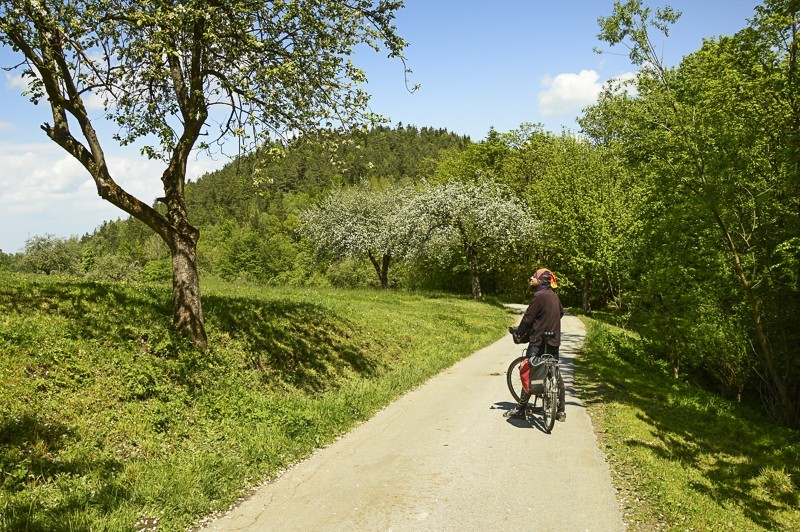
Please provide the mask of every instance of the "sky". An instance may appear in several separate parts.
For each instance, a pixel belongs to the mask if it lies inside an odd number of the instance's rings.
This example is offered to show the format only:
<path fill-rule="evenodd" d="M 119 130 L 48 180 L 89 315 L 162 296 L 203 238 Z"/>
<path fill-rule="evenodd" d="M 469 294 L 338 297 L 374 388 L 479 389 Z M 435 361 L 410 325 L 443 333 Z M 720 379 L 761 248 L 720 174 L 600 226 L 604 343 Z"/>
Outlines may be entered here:
<path fill-rule="evenodd" d="M 597 40 L 598 18 L 612 14 L 612 0 L 407 0 L 395 19 L 398 32 L 409 44 L 406 54 L 410 85 L 422 86 L 412 94 L 406 87 L 402 62 L 385 58 L 386 54 L 360 50 L 353 61 L 367 72 L 371 110 L 389 118 L 390 123 L 441 128 L 482 141 L 491 129 L 506 133 L 525 123 L 538 123 L 553 133 L 579 130 L 576 120 L 582 108 L 593 103 L 607 80 L 632 75 L 634 70 L 623 47 L 610 48 Z M 39 126 L 52 120 L 45 105 L 34 106 L 22 94 L 26 87 L 16 71 L 0 70 L 0 250 L 6 253 L 22 252 L 27 238 L 48 234 L 63 238 L 91 233 L 105 221 L 127 218 L 127 214 L 101 199 L 91 178 L 81 166 L 47 138 Z M 656 40 L 668 65 L 677 65 L 682 57 L 699 49 L 704 38 L 733 34 L 746 26 L 759 2 L 752 0 L 644 0 L 655 8 L 668 4 L 683 13 L 667 39 Z M 159 190 L 163 164 L 143 158 L 135 147 L 120 148 L 112 141 L 110 128 L 104 128 L 102 141 L 113 177 L 124 188 L 147 203 L 164 194 Z M 187 176 L 191 181 L 224 165 L 229 160 L 199 155 L 191 159 Z M 10 49 L 0 47 L 0 67 L 12 67 L 19 60 Z M 594 52 L 595 47 L 607 51 L 601 55 Z"/>

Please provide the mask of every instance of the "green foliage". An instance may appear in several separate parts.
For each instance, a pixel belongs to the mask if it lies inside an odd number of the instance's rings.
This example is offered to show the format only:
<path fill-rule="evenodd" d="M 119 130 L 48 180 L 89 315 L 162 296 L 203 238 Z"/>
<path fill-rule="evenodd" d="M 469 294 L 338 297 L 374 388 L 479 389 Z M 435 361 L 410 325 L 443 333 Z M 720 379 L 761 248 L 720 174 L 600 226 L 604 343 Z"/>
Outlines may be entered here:
<path fill-rule="evenodd" d="M 280 150 L 280 156 L 275 156 L 275 146 L 270 144 L 240 166 L 231 166 L 228 170 L 235 168 L 255 178 L 255 183 L 262 194 L 270 196 L 287 191 L 303 190 L 315 195 L 331 188 L 385 180 L 397 184 L 416 183 L 433 175 L 441 155 L 446 152 L 458 153 L 472 145 L 469 138 L 451 133 L 444 129 L 398 125 L 394 128 L 379 126 L 363 131 L 353 131 L 348 134 L 324 133 L 299 138 Z"/>
<path fill-rule="evenodd" d="M 362 259 L 347 258 L 337 261 L 328 266 L 325 272 L 325 278 L 330 285 L 339 288 L 364 288 L 371 287 L 376 288 L 381 287 L 380 281 L 376 277 L 374 268 L 366 261 Z"/>
<path fill-rule="evenodd" d="M 13 260 L 13 256 L 5 253 L 0 249 L 0 271 L 12 269 Z"/>
<path fill-rule="evenodd" d="M 378 291 L 260 289 L 241 284 L 205 283 L 204 306 L 211 341 L 208 351 L 198 350 L 168 327 L 170 287 L 75 281 L 0 272 L 0 528 L 11 530 L 133 530 L 156 518 L 164 530 L 187 530 L 201 517 L 228 507 L 248 491 L 248 484 L 267 479 L 351 429 L 392 400 L 468 354 L 496 339 L 507 324 L 508 315 L 498 307 L 469 300 Z"/>
<path fill-rule="evenodd" d="M 92 260 L 92 267 L 86 273 L 86 278 L 91 280 L 104 281 L 111 281 L 126 282 L 135 281 L 140 279 L 141 265 L 125 256 L 116 254 L 106 254 Z"/>
<path fill-rule="evenodd" d="M 79 245 L 76 238 L 64 239 L 58 238 L 51 234 L 36 236 L 26 239 L 24 255 L 22 261 L 22 268 L 28 271 L 42 272 L 48 275 L 54 272 L 69 274 L 78 270 L 80 251 Z"/>
<path fill-rule="evenodd" d="M 169 281 L 172 277 L 172 273 L 171 260 L 168 258 L 163 258 L 149 261 L 143 266 L 139 275 L 139 279 L 144 282 L 152 282 Z"/>
<path fill-rule="evenodd" d="M 584 318 L 588 331 L 580 365 L 576 365 L 576 376 L 601 444 L 607 455 L 627 523 L 635 529 L 702 530 L 795 530 L 800 524 L 797 495 L 800 478 L 800 444 L 795 431 L 775 426 L 753 409 L 727 401 L 672 378 L 670 368 L 661 366 L 641 338 L 615 327 Z"/>
<path fill-rule="evenodd" d="M 636 80 L 636 96 L 609 87 L 581 123 L 594 140 L 619 155 L 640 182 L 642 228 L 636 243 L 639 258 L 631 266 L 632 286 L 643 308 L 665 313 L 668 343 L 685 336 L 698 345 L 707 331 L 716 329 L 715 340 L 742 342 L 745 330 L 761 363 L 752 369 L 764 377 L 766 407 L 774 417 L 793 427 L 800 425 L 800 334 L 796 326 L 800 305 L 796 282 L 797 247 L 793 244 L 800 229 L 797 216 L 798 122 L 797 5 L 777 0 L 758 7 L 750 25 L 733 36 L 706 40 L 700 50 L 684 58 L 679 68 L 666 68 L 647 33 L 651 27 L 665 33 L 676 15 L 668 10 L 657 13 L 654 19 L 640 1 L 616 4 L 612 16 L 601 20 L 601 38 L 612 45 L 624 43 L 641 69 Z M 741 365 L 742 354 L 751 350 L 746 343 L 730 349 L 732 358 L 713 356 L 700 364 L 713 375 L 736 373 L 745 378 L 750 369 Z M 671 355 L 676 372 L 681 363 Z M 733 318 L 721 318 L 732 311 Z"/>
<path fill-rule="evenodd" d="M 639 187 L 612 153 L 569 135 L 554 136 L 535 129 L 522 129 L 509 135 L 517 148 L 509 158 L 504 171 L 504 180 L 517 188 L 518 193 L 526 199 L 531 212 L 539 221 L 532 247 L 538 263 L 557 272 L 565 302 L 581 306 L 590 313 L 593 303 L 601 307 L 609 301 L 623 305 L 622 283 L 631 257 L 636 255 L 636 239 L 640 224 L 638 217 L 641 200 Z"/>

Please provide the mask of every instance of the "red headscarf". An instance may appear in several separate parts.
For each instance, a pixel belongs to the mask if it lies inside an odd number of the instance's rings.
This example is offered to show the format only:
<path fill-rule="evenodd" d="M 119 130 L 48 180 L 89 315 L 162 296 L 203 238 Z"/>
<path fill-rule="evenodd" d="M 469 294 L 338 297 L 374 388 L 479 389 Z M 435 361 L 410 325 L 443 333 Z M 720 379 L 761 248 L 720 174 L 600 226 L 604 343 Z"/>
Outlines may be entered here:
<path fill-rule="evenodd" d="M 557 281 L 555 276 L 549 269 L 545 268 L 541 268 L 536 271 L 535 276 L 542 284 L 550 284 L 552 288 L 557 288 Z"/>

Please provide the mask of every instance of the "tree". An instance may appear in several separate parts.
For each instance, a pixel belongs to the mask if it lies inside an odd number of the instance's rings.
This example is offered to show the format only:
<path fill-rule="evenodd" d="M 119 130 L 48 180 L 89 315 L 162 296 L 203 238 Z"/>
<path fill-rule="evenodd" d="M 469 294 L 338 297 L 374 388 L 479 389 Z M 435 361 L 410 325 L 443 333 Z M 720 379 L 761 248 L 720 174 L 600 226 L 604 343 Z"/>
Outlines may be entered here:
<path fill-rule="evenodd" d="M 368 122 L 376 118 L 367 111 L 368 95 L 359 87 L 367 78 L 349 59 L 354 47 L 362 43 L 400 58 L 406 43 L 397 36 L 392 20 L 402 1 L 372 0 L 246 2 L 242 0 L 199 2 L 108 0 L 4 0 L 0 2 L 0 41 L 22 55 L 21 69 L 33 104 L 47 100 L 54 121 L 41 126 L 50 139 L 79 161 L 93 178 L 100 196 L 142 222 L 167 242 L 173 260 L 173 325 L 202 349 L 207 346 L 196 260 L 199 231 L 189 221 L 184 194 L 187 161 L 194 148 L 205 149 L 228 138 L 262 140 L 272 133 L 305 131 Z M 120 187 L 107 163 L 102 140 L 86 103 L 91 98 L 101 99 L 107 116 L 120 127 L 114 139 L 125 145 L 143 139 L 143 154 L 164 160 L 162 210 L 151 207 Z"/>
<path fill-rule="evenodd" d="M 10 269 L 13 261 L 13 256 L 5 253 L 0 249 L 0 271 L 6 270 Z"/>
<path fill-rule="evenodd" d="M 539 250 L 569 283 L 578 287 L 583 310 L 590 314 L 592 298 L 606 300 L 607 294 L 617 304 L 620 298 L 620 273 L 631 246 L 631 233 L 636 230 L 637 187 L 627 176 L 611 152 L 568 134 L 554 136 L 536 129 L 525 129 L 508 134 L 516 147 L 508 158 L 504 172 L 504 179 L 518 187 L 519 194 L 526 198 L 540 225 L 536 235 Z"/>
<path fill-rule="evenodd" d="M 22 259 L 22 265 L 36 272 L 44 272 L 47 276 L 56 271 L 68 273 L 76 271 L 78 267 L 80 254 L 80 245 L 74 237 L 70 239 L 61 239 L 51 234 L 36 236 L 26 239 L 24 255 Z"/>
<path fill-rule="evenodd" d="M 536 225 L 533 214 L 505 187 L 492 180 L 485 179 L 481 181 L 468 183 L 456 180 L 429 186 L 415 203 L 412 212 L 416 212 L 413 218 L 420 227 L 426 228 L 423 253 L 445 262 L 454 248 L 458 249 L 470 274 L 473 298 L 482 298 L 481 275 L 497 263 L 498 258 L 511 251 L 517 244 L 530 238 Z"/>
<path fill-rule="evenodd" d="M 679 69 L 665 67 L 648 33 L 653 28 L 666 33 L 679 14 L 669 9 L 657 11 L 653 19 L 639 0 L 631 0 L 624 4 L 616 3 L 613 15 L 601 20 L 601 38 L 612 45 L 626 44 L 632 61 L 641 67 L 636 81 L 638 97 L 605 93 L 597 107 L 589 111 L 584 122 L 596 140 L 615 145 L 650 183 L 650 201 L 655 205 L 670 197 L 670 208 L 657 208 L 652 212 L 670 218 L 669 226 L 701 235 L 714 235 L 714 240 L 695 239 L 705 252 L 706 245 L 722 250 L 724 261 L 718 265 L 738 286 L 739 296 L 750 314 L 748 323 L 764 367 L 764 381 L 769 390 L 768 402 L 778 416 L 792 426 L 800 425 L 800 379 L 796 327 L 798 294 L 796 287 L 798 216 L 798 169 L 800 165 L 800 121 L 798 57 L 798 4 L 789 0 L 771 0 L 758 7 L 751 25 L 732 37 L 706 41 L 702 49 L 684 59 Z"/>
<path fill-rule="evenodd" d="M 338 189 L 327 196 L 315 207 L 307 210 L 303 216 L 303 232 L 319 252 L 332 255 L 340 259 L 366 256 L 374 268 L 382 288 L 390 286 L 388 272 L 392 261 L 408 254 L 415 241 L 416 221 L 409 210 L 415 194 L 411 188 L 399 186 L 373 186 L 363 184 L 357 187 Z"/>

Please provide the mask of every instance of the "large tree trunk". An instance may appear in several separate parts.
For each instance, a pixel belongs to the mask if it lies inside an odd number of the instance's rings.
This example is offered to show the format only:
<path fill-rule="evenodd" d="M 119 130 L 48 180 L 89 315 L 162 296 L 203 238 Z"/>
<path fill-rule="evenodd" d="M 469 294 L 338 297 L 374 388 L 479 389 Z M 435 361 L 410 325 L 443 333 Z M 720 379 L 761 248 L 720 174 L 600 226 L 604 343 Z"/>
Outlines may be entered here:
<path fill-rule="evenodd" d="M 197 237 L 195 235 L 186 236 L 175 234 L 170 245 L 172 256 L 173 284 L 173 325 L 182 334 L 191 340 L 194 344 L 203 349 L 207 348 L 208 344 L 203 317 L 200 292 L 200 286 L 196 263 L 196 253 Z"/>

